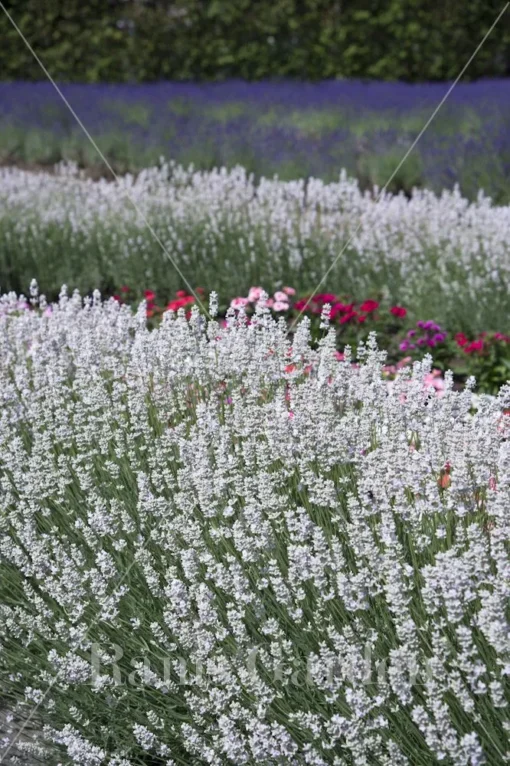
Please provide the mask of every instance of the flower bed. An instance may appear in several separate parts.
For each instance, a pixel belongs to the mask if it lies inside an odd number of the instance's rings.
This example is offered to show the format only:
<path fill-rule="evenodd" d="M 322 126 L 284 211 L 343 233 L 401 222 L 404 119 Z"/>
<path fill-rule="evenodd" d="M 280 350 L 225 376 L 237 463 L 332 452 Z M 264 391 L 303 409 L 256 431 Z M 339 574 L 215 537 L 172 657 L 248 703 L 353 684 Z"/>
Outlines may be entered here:
<path fill-rule="evenodd" d="M 285 322 L 277 322 L 260 300 L 249 323 L 243 311 L 228 310 L 224 322 L 204 320 L 196 306 L 167 311 L 150 333 L 144 305 L 135 313 L 117 301 L 62 295 L 57 305 L 39 304 L 33 287 L 33 310 L 14 308 L 16 296 L 3 300 L 0 315 L 0 383 L 3 401 L 0 425 L 0 677 L 2 693 L 44 726 L 44 748 L 56 748 L 59 762 L 110 766 L 190 764 L 359 764 L 504 763 L 508 752 L 508 605 L 510 468 L 510 384 L 472 409 L 470 387 L 457 393 L 447 372 L 443 397 L 423 388 L 431 358 L 398 371 L 391 392 L 382 377 L 385 354 L 377 350 L 373 336 L 357 349 L 357 366 L 347 349 L 339 360 L 335 325 L 324 331 L 314 349 L 308 316 L 299 321 L 290 340 Z"/>
<path fill-rule="evenodd" d="M 356 302 L 349 296 L 338 296 L 332 293 L 321 293 L 298 298 L 294 288 L 285 286 L 271 297 L 267 296 L 261 287 L 251 287 L 246 296 L 237 296 L 221 306 L 220 314 L 223 318 L 228 306 L 238 311 L 242 309 L 248 317 L 252 317 L 261 298 L 265 294 L 265 304 L 275 317 L 284 316 L 291 332 L 297 317 L 306 316 L 311 320 L 312 338 L 316 341 L 320 334 L 320 322 L 325 306 L 329 304 L 329 320 L 335 328 L 337 348 L 341 353 L 347 345 L 354 347 L 372 331 L 376 331 L 379 345 L 388 352 L 388 363 L 383 370 L 386 376 L 393 376 L 397 368 L 423 357 L 426 352 L 432 354 L 434 369 L 430 381 L 440 392 L 445 384 L 441 375 L 446 368 L 453 371 L 455 384 L 460 387 L 471 375 L 477 379 L 477 390 L 481 393 L 495 394 L 503 384 L 510 380 L 510 337 L 501 332 L 482 332 L 472 339 L 463 334 L 447 331 L 432 320 L 409 321 L 407 308 L 397 305 L 390 305 L 371 298 Z M 185 308 L 189 317 L 191 306 L 197 304 L 206 313 L 207 290 L 198 286 L 193 295 L 182 289 L 164 306 L 158 306 L 156 291 L 146 289 L 142 295 L 147 304 L 147 317 L 156 323 L 166 311 Z M 136 303 L 136 293 L 128 286 L 123 286 L 114 298 L 120 302 Z"/>
<path fill-rule="evenodd" d="M 314 177 L 286 183 L 276 178 L 263 178 L 256 183 L 243 167 L 202 172 L 172 164 L 146 169 L 135 178 L 127 175 L 114 182 L 95 182 L 81 178 L 76 168 L 61 166 L 54 175 L 0 168 L 0 270 L 2 290 L 23 292 L 33 277 L 50 300 L 55 300 L 63 283 L 87 293 L 96 288 L 111 294 L 122 284 L 156 289 L 167 302 L 179 290 L 195 285 L 213 288 L 226 297 L 244 296 L 249 285 L 264 285 L 274 292 L 289 284 L 299 291 L 314 290 L 327 273 L 327 292 L 352 295 L 345 303 L 372 298 L 388 306 L 407 306 L 410 321 L 433 318 L 440 326 L 473 338 L 481 331 L 510 333 L 510 207 L 498 207 L 481 194 L 472 205 L 456 191 L 436 195 L 417 189 L 410 199 L 389 194 L 362 193 L 356 181 L 339 172 L 338 182 L 326 184 Z"/>

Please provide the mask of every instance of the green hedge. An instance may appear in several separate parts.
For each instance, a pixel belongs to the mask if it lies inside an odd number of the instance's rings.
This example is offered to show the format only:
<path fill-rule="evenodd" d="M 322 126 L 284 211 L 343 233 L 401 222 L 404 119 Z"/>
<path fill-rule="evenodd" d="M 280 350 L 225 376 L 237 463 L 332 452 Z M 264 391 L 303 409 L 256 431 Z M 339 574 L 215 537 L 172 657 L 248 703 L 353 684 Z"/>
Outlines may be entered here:
<path fill-rule="evenodd" d="M 309 79 L 344 77 L 396 79 L 412 81 L 454 79 L 504 6 L 503 0 L 335 0 L 86 0 L 3 0 L 10 13 L 54 78 L 63 81 L 97 82 L 101 81 L 212 80 L 231 78 L 256 79 L 282 77 Z M 0 80 L 41 79 L 43 74 L 5 15 L 0 10 Z M 506 12 L 468 70 L 468 78 L 510 75 L 510 10 Z"/>

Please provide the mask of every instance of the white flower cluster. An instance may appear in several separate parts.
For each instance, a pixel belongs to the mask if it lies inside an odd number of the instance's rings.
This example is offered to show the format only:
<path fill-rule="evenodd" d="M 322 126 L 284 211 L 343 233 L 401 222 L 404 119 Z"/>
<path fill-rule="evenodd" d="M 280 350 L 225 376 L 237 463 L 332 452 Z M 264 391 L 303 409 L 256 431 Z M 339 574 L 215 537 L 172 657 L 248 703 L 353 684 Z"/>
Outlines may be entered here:
<path fill-rule="evenodd" d="M 360 368 L 336 359 L 333 335 L 326 331 L 317 351 L 311 348 L 307 320 L 303 320 L 290 340 L 284 320 L 276 322 L 261 304 L 251 325 L 230 310 L 227 326 L 169 311 L 156 331 L 146 329 L 144 305 L 136 315 L 116 302 L 67 296 L 64 289 L 57 305 L 0 317 L 0 691 L 42 722 L 46 745 L 58 749 L 61 764 L 138 764 L 279 764 L 416 766 L 442 762 L 458 766 L 509 763 L 510 584 L 510 384 L 472 409 L 470 391 L 454 392 L 449 374 L 443 398 L 422 389 L 431 358 L 400 374 L 389 392 L 380 372 L 384 359 L 373 338 L 361 350 Z"/>
<path fill-rule="evenodd" d="M 507 292 L 510 273 L 510 207 L 496 207 L 483 194 L 471 205 L 458 191 L 446 191 L 439 197 L 426 190 L 415 190 L 412 199 L 388 194 L 377 200 L 374 194 L 361 192 L 356 181 L 341 173 L 338 183 L 325 183 L 317 179 L 284 182 L 277 179 L 261 179 L 258 183 L 240 167 L 199 172 L 170 163 L 114 182 L 85 179 L 72 167 L 63 166 L 54 174 L 36 174 L 13 168 L 0 168 L 0 258 L 8 259 L 0 271 L 17 276 L 20 290 L 33 276 L 57 293 L 62 281 L 89 289 L 102 279 L 109 284 L 173 290 L 183 286 L 175 269 L 170 268 L 168 255 L 192 284 L 216 289 L 230 299 L 263 279 L 265 284 L 318 284 L 327 271 L 329 283 L 364 300 L 366 291 L 381 289 L 389 298 L 441 321 L 458 319 L 460 306 L 477 331 L 493 323 L 495 329 L 506 330 L 498 325 L 510 309 Z"/>

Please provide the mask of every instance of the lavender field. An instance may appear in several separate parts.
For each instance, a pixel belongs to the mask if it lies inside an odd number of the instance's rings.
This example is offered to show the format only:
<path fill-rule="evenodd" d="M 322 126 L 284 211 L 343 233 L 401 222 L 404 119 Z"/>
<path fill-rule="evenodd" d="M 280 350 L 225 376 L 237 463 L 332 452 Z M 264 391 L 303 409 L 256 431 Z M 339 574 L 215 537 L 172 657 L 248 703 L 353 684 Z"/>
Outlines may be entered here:
<path fill-rule="evenodd" d="M 113 179 L 51 84 L 0 84 L 0 506 L 0 763 L 10 766 L 497 766 L 510 763 L 510 121 L 510 85 L 500 80 L 459 85 L 384 194 L 378 194 L 448 89 L 448 84 L 335 82 L 315 84 L 255 83 L 64 86 L 64 94 L 117 173 Z"/>
<path fill-rule="evenodd" d="M 202 169 L 240 164 L 258 177 L 276 174 L 283 180 L 312 176 L 327 181 L 336 181 L 342 168 L 359 179 L 362 189 L 385 183 L 448 89 L 449 83 L 410 84 L 385 82 L 327 81 L 318 83 L 230 81 L 204 84 L 174 83 L 131 85 L 61 85 L 65 95 L 117 172 L 136 171 L 159 162 L 160 157 Z M 441 110 L 391 184 L 389 190 L 410 192 L 413 186 L 424 186 L 438 192 L 459 184 L 463 194 L 473 200 L 481 187 L 497 204 L 510 201 L 510 84 L 505 80 L 484 80 L 457 85 Z M 98 155 L 50 83 L 0 83 L 0 163 L 50 167 L 61 159 L 75 161 L 97 176 L 106 172 Z"/>

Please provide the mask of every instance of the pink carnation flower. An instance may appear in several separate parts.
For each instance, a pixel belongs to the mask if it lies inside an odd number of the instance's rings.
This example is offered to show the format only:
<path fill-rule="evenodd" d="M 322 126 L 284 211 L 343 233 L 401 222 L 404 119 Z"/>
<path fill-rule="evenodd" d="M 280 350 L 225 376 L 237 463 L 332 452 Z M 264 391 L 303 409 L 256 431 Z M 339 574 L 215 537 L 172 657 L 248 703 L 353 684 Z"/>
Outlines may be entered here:
<path fill-rule="evenodd" d="M 287 296 L 292 296 L 296 294 L 296 290 L 294 288 L 290 287 L 283 287 L 282 290 Z"/>
<path fill-rule="evenodd" d="M 286 293 L 282 291 L 278 291 L 274 293 L 274 300 L 277 302 L 286 302 L 288 301 L 288 297 Z"/>
<path fill-rule="evenodd" d="M 246 306 L 247 305 L 249 301 L 247 298 L 242 297 L 238 297 L 231 300 L 230 306 L 235 309 L 239 309 Z"/>
<path fill-rule="evenodd" d="M 251 302 L 255 302 L 259 300 L 261 296 L 263 291 L 261 287 L 251 287 L 248 294 L 248 301 Z"/>
<path fill-rule="evenodd" d="M 278 300 L 275 300 L 273 306 L 273 310 L 277 312 L 281 311 L 285 311 L 289 309 L 289 304 L 286 302 Z"/>

